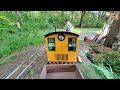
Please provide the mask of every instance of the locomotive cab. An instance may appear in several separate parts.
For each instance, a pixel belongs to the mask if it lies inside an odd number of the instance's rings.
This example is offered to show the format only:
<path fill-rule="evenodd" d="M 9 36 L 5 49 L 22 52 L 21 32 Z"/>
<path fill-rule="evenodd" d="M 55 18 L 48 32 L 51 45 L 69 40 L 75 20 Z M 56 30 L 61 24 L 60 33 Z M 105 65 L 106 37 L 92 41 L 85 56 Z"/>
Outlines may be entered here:
<path fill-rule="evenodd" d="M 60 32 L 53 32 L 45 35 L 45 39 L 46 47 L 48 62 L 71 62 L 75 63 L 77 62 L 78 50 L 78 41 L 79 35 L 71 32 L 60 31 L 62 32 L 58 31 Z"/>

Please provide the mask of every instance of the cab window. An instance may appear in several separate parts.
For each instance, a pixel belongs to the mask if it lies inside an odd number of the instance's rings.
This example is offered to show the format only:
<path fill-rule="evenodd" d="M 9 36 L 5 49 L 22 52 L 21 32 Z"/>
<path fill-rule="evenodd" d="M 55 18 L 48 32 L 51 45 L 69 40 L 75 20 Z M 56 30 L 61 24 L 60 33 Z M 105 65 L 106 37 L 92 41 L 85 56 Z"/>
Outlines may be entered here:
<path fill-rule="evenodd" d="M 55 38 L 48 38 L 48 50 L 51 51 L 55 51 Z"/>
<path fill-rule="evenodd" d="M 68 51 L 76 51 L 76 38 L 68 38 Z"/>

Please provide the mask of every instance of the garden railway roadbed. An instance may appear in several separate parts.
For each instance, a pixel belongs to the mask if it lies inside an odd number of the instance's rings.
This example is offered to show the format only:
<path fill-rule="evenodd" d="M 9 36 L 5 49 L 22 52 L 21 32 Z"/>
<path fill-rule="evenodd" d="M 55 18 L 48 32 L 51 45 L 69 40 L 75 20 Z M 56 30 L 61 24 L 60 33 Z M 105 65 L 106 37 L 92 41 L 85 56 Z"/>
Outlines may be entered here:
<path fill-rule="evenodd" d="M 46 52 L 45 48 L 46 50 L 45 44 L 40 44 L 42 45 L 30 47 L 20 51 L 21 52 L 19 52 L 8 58 L 9 61 L 4 64 L 0 65 L 0 79 L 39 79 L 40 74 L 43 68 L 43 66 L 47 64 L 47 57 Z M 90 47 L 86 45 L 84 41 L 80 39 L 82 38 L 81 37 L 80 35 L 79 46 L 79 55 L 82 61 L 84 61 L 86 63 L 91 63 L 89 59 L 87 59 L 86 55 L 85 57 L 85 53 L 89 52 Z M 22 63 L 26 61 L 27 59 L 28 61 L 24 64 Z M 93 36 L 93 34 L 90 35 Z M 41 48 L 45 47 L 44 48 L 44 49 Z M 33 62 L 33 63 L 30 62 L 34 61 Z M 19 70 L 18 68 L 19 66 Z"/>
<path fill-rule="evenodd" d="M 38 46 L 34 46 L 21 51 L 17 53 L 10 57 L 8 58 L 12 59 L 8 62 L 4 64 L 0 65 L 0 79 L 6 79 L 4 78 L 9 79 L 15 79 L 17 76 L 22 71 L 22 67 L 24 69 L 29 65 L 31 61 L 35 59 L 36 60 L 32 63 L 31 64 L 21 76 L 21 77 L 18 78 L 23 78 L 23 76 L 26 78 L 31 79 L 29 78 L 34 78 L 32 76 L 34 75 L 32 74 L 36 74 L 35 77 L 38 78 L 37 75 L 39 69 L 43 68 L 40 66 L 42 66 L 46 63 L 47 63 L 45 48 L 44 47 L 44 51 L 39 55 L 39 53 L 43 50 L 39 50 L 44 46 L 46 45 L 44 44 L 42 44 Z M 21 69 L 20 67 L 17 71 L 16 69 L 17 72 L 15 72 L 15 69 L 19 67 L 21 64 Z M 27 61 L 27 60 L 29 61 L 24 64 L 22 63 L 26 61 L 25 60 Z M 14 71 L 14 75 L 11 74 L 11 73 L 13 73 Z M 11 58 L 11 57 L 15 57 L 16 58 Z M 31 73 L 31 72 L 32 69 L 32 72 L 35 72 L 33 73 Z M 10 78 L 10 74 L 12 75 L 11 76 Z M 31 77 L 30 75 L 28 74 L 31 74 Z M 28 75 L 26 75 L 27 73 Z M 29 75 L 29 77 L 27 76 Z"/>

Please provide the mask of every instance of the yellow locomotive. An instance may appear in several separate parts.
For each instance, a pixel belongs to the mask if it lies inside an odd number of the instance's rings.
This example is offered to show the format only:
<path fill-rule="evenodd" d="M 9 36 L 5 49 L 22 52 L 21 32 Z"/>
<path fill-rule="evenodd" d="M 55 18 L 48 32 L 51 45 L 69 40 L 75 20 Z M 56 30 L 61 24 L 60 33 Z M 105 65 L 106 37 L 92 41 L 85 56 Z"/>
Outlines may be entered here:
<path fill-rule="evenodd" d="M 78 50 L 78 41 L 79 35 L 71 32 L 62 31 L 58 31 L 56 32 L 52 32 L 45 35 L 45 39 L 46 45 L 47 55 L 48 63 L 75 63 L 77 62 Z"/>
<path fill-rule="evenodd" d="M 84 79 L 84 77 L 81 72 L 77 64 L 78 50 L 78 41 L 79 35 L 71 32 L 60 31 L 58 32 L 53 32 L 45 35 L 45 39 L 46 45 L 47 55 L 48 63 L 52 64 L 54 65 L 44 65 L 44 66 L 40 75 L 40 79 Z M 72 63 L 73 64 L 68 64 L 68 63 Z"/>

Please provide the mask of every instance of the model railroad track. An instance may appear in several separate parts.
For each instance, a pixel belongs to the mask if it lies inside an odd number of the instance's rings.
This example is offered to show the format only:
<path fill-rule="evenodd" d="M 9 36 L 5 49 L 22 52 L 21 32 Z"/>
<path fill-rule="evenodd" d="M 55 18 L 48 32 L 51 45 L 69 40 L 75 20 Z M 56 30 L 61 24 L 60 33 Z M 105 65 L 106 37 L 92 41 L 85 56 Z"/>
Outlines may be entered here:
<path fill-rule="evenodd" d="M 27 59 L 18 66 L 17 68 L 4 78 L 2 79 L 20 79 L 18 78 L 22 77 L 23 74 L 31 67 L 32 67 L 32 66 L 35 62 L 38 57 L 45 51 L 45 46 L 44 46 L 39 50 L 37 51 L 33 54 Z"/>
<path fill-rule="evenodd" d="M 23 76 L 19 79 L 39 79 L 40 74 L 44 65 L 47 64 L 46 52 L 44 52 L 36 59 L 36 63 L 33 64 L 32 67 L 29 68 L 24 74 L 25 75 L 21 75 Z M 32 73 L 32 71 L 33 71 L 33 72 Z"/>

